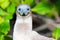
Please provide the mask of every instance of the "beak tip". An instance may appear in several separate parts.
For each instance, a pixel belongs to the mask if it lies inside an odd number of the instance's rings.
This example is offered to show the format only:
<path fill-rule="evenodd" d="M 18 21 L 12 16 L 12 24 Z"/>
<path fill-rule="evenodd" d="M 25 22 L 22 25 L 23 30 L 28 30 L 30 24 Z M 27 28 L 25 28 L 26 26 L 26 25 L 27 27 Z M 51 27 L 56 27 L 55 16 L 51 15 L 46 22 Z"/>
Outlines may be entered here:
<path fill-rule="evenodd" d="M 24 12 L 22 15 L 22 16 L 26 16 Z"/>

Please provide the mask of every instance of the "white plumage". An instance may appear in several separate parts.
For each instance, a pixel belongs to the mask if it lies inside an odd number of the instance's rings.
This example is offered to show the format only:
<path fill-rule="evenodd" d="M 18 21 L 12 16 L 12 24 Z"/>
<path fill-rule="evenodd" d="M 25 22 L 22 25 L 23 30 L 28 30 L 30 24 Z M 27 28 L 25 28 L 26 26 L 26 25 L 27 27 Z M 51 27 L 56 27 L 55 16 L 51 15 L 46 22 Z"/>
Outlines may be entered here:
<path fill-rule="evenodd" d="M 17 15 L 16 22 L 14 27 L 14 32 L 13 32 L 13 40 L 56 40 L 51 38 L 50 38 L 43 36 L 32 30 L 32 15 L 31 15 L 31 12 L 27 10 L 28 12 L 26 13 L 26 11 L 25 11 L 28 8 L 30 9 L 30 7 L 26 5 L 20 5 L 17 9 L 22 10 L 22 9 L 26 9 L 22 11 L 22 15 L 19 10 L 19 12 L 17 10 L 16 15 Z M 23 13 L 26 13 L 25 16 L 22 16 L 23 15 Z M 21 8 L 21 9 L 18 8 Z M 25 7 L 24 7 L 25 6 Z M 19 13 L 20 13 L 20 14 Z M 28 14 L 29 13 L 29 14 Z"/>

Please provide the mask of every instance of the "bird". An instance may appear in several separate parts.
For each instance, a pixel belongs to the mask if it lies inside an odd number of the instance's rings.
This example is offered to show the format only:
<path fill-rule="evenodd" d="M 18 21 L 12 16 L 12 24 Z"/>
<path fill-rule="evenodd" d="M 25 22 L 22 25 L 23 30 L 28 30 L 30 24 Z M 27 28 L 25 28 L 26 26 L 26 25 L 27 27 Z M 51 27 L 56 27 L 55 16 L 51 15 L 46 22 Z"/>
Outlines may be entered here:
<path fill-rule="evenodd" d="M 16 12 L 16 16 L 17 14 L 16 19 L 16 21 L 14 26 L 13 35 L 13 40 L 54 40 L 56 39 L 46 37 L 42 35 L 41 35 L 35 31 L 32 30 L 32 14 L 30 6 L 26 4 L 21 4 L 17 7 Z"/>

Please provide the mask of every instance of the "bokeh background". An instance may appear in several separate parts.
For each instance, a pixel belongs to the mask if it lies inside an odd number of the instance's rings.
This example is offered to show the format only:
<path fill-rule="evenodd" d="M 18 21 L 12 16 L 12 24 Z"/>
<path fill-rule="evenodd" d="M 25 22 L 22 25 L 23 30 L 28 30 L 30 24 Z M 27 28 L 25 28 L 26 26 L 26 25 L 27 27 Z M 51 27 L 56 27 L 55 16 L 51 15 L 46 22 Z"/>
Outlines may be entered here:
<path fill-rule="evenodd" d="M 31 8 L 31 10 L 33 18 L 33 30 L 37 31 L 38 33 L 42 35 L 47 37 L 51 37 L 59 39 L 60 37 L 59 33 L 60 34 L 59 30 L 60 32 L 60 27 L 59 29 L 60 23 L 60 0 L 0 0 L 0 40 L 12 40 L 13 34 L 14 25 L 16 20 L 16 9 L 18 5 L 22 4 L 26 4 L 30 6 Z M 56 36 L 57 34 L 57 38 Z M 59 31 L 56 31 L 57 30 Z"/>

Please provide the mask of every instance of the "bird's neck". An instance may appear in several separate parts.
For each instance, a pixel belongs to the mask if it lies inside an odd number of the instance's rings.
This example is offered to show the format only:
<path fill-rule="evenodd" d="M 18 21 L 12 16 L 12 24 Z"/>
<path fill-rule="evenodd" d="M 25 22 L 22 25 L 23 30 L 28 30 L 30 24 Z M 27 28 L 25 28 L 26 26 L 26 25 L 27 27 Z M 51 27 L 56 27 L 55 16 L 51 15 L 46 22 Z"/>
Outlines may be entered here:
<path fill-rule="evenodd" d="M 18 15 L 16 21 L 14 31 L 21 32 L 27 32 L 32 31 L 32 16 L 26 17 L 18 17 Z"/>

